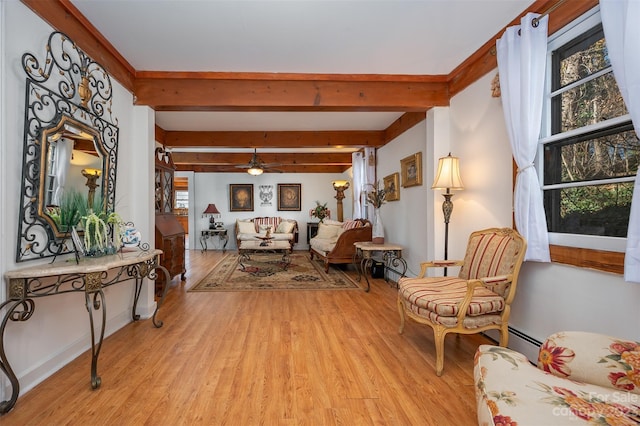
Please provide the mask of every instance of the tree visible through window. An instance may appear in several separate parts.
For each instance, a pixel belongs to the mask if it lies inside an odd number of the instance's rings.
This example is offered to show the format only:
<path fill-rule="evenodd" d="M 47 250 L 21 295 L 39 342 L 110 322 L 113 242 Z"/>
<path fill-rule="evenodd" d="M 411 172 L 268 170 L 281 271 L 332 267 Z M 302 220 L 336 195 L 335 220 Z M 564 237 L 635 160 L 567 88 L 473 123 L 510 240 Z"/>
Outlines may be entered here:
<path fill-rule="evenodd" d="M 550 107 L 550 135 L 544 139 L 543 159 L 544 199 L 549 231 L 553 232 L 620 237 L 626 237 L 634 177 L 638 168 L 640 146 L 613 75 L 608 56 L 602 26 L 598 25 L 552 52 Z"/>

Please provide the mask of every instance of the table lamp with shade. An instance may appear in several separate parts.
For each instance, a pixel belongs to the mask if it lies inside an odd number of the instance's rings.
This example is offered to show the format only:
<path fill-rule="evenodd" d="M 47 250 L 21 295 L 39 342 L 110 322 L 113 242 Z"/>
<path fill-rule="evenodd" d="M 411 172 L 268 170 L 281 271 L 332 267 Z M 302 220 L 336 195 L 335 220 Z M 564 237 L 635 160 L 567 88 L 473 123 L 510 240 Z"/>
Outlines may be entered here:
<path fill-rule="evenodd" d="M 203 213 L 203 217 L 209 216 L 209 229 L 217 229 L 222 228 L 222 222 L 216 222 L 215 218 L 220 218 L 221 215 L 217 208 L 214 204 L 209 204 Z"/>

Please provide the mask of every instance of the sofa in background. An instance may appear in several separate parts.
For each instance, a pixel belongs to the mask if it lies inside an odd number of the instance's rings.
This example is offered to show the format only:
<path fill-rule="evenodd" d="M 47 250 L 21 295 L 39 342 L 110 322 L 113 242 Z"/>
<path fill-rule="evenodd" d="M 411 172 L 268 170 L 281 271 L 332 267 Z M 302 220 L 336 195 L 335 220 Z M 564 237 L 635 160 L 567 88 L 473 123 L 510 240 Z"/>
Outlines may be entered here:
<path fill-rule="evenodd" d="M 296 220 L 286 219 L 279 217 L 258 217 L 253 219 L 243 220 L 236 220 L 235 232 L 237 247 L 239 248 L 242 241 L 257 241 L 257 236 L 266 236 L 267 228 L 271 228 L 271 237 L 277 241 L 289 241 L 292 249 L 294 245 L 298 242 L 298 225 Z"/>
<path fill-rule="evenodd" d="M 372 237 L 372 227 L 370 221 L 363 219 L 355 219 L 342 222 L 326 220 L 318 224 L 318 231 L 315 237 L 310 240 L 310 256 L 312 260 L 315 255 L 324 261 L 325 267 L 325 271 L 328 271 L 330 264 L 339 264 L 352 263 L 355 252 L 354 242 L 371 241 Z"/>
<path fill-rule="evenodd" d="M 511 424 L 520 426 L 533 425 L 635 425 L 640 423 L 640 343 L 599 334 L 583 332 L 561 332 L 549 336 L 540 348 L 537 365 L 533 366 L 524 355 L 510 349 L 491 345 L 481 345 L 476 353 L 474 364 L 478 425 L 504 425 Z"/>

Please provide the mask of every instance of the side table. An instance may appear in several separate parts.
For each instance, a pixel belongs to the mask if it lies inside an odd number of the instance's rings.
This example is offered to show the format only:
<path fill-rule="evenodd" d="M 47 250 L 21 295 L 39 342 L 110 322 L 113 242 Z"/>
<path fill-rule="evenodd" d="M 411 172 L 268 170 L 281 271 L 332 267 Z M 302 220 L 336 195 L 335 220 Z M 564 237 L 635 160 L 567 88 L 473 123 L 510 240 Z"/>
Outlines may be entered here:
<path fill-rule="evenodd" d="M 382 261 L 384 268 L 384 278 L 387 283 L 389 282 L 388 275 L 389 270 L 393 271 L 404 277 L 407 269 L 407 264 L 402 255 L 403 247 L 392 243 L 375 244 L 370 242 L 355 242 L 354 245 L 356 249 L 353 260 L 354 264 L 358 270 L 358 282 L 363 275 L 367 283 L 366 293 L 370 290 L 370 284 L 367 272 L 371 274 L 371 267 L 374 260 Z M 358 258 L 360 260 L 358 269 Z"/>
<path fill-rule="evenodd" d="M 228 236 L 226 228 L 221 228 L 219 229 L 205 229 L 201 231 L 200 244 L 201 242 L 202 252 L 206 252 L 208 249 L 207 241 L 209 237 L 217 237 L 222 244 L 222 248 L 223 254 L 226 250 L 226 248 L 228 241 Z"/>
<path fill-rule="evenodd" d="M 311 243 L 310 242 L 310 239 L 313 238 L 317 235 L 319 224 L 318 222 L 307 222 L 307 244 Z"/>

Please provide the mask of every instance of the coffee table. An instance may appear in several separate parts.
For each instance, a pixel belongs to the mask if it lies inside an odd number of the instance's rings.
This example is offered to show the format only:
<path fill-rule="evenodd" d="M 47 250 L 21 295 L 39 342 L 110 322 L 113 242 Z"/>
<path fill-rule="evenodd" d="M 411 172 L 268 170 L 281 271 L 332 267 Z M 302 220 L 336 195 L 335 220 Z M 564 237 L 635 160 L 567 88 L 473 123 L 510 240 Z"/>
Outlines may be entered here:
<path fill-rule="evenodd" d="M 291 245 L 289 241 L 271 240 L 265 246 L 263 241 L 242 241 L 238 250 L 239 254 L 239 264 L 244 272 L 245 268 L 243 263 L 251 259 L 251 255 L 266 254 L 278 253 L 282 255 L 282 269 L 286 270 L 291 262 L 290 254 L 291 250 Z"/>

